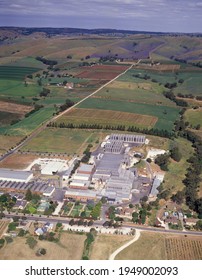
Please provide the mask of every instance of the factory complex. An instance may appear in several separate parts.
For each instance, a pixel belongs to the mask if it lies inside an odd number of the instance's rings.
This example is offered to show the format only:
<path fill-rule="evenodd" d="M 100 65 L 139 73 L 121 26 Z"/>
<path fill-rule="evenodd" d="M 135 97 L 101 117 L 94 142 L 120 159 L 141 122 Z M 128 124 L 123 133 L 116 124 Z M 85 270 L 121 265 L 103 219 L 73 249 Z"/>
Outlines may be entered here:
<path fill-rule="evenodd" d="M 111 134 L 106 137 L 96 151 L 92 152 L 89 164 L 80 162 L 80 159 L 76 157 L 68 161 L 60 159 L 40 158 L 32 162 L 26 170 L 20 170 L 0 169 L 0 190 L 10 192 L 25 192 L 29 189 L 34 192 L 49 197 L 54 193 L 56 187 L 45 180 L 48 178 L 53 178 L 55 174 L 59 183 L 58 187 L 65 190 L 63 199 L 87 201 L 91 200 L 94 201 L 99 200 L 104 197 L 110 203 L 121 203 L 130 202 L 134 193 L 140 192 L 137 188 L 138 184 L 146 186 L 148 195 L 148 187 L 151 187 L 150 192 L 150 197 L 155 198 L 158 193 L 157 188 L 164 178 L 159 175 L 153 181 L 153 186 L 148 178 L 140 177 L 137 170 L 134 165 L 134 152 L 130 152 L 136 148 L 144 145 L 146 140 L 144 135 L 118 134 Z"/>

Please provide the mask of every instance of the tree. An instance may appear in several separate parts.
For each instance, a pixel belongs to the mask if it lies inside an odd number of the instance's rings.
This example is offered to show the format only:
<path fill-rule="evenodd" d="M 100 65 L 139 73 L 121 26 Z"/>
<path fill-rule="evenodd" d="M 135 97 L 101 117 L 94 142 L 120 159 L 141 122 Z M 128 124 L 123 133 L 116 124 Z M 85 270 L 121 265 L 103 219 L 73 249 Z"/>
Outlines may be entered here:
<path fill-rule="evenodd" d="M 170 154 L 171 158 L 178 162 L 181 160 L 182 156 L 180 152 L 178 147 L 174 147 L 170 150 Z"/>
<path fill-rule="evenodd" d="M 184 191 L 178 191 L 177 193 L 171 196 L 172 201 L 178 203 L 176 204 L 181 204 L 183 201 L 185 197 L 185 195 Z"/>
<path fill-rule="evenodd" d="M 146 162 L 147 161 L 149 163 L 153 162 L 152 161 L 151 158 L 147 158 Z"/>
<path fill-rule="evenodd" d="M 198 230 L 202 230 L 202 220 L 201 220 L 197 221 L 197 222 L 195 226 L 196 229 Z"/>
<path fill-rule="evenodd" d="M 27 201 L 31 201 L 32 199 L 32 193 L 30 189 L 29 189 L 26 191 L 25 198 Z"/>
<path fill-rule="evenodd" d="M 163 154 L 158 156 L 157 156 L 155 160 L 155 163 L 158 164 L 163 171 L 168 171 L 168 165 L 169 159 L 169 155 L 165 154 Z"/>

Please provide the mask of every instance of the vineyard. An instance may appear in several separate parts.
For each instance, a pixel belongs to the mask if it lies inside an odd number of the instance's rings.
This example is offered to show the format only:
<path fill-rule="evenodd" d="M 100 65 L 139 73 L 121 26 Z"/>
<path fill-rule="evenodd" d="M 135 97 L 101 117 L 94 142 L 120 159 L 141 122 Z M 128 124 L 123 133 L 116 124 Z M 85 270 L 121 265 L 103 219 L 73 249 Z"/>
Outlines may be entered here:
<path fill-rule="evenodd" d="M 8 223 L 8 221 L 0 221 L 0 238 L 1 238 L 5 231 L 7 227 Z"/>
<path fill-rule="evenodd" d="M 185 238 L 179 238 L 175 237 L 177 238 L 166 238 L 165 241 L 165 246 L 167 258 L 169 260 L 201 260 L 202 258 L 202 239 L 196 239 L 198 238 L 193 239 Z"/>

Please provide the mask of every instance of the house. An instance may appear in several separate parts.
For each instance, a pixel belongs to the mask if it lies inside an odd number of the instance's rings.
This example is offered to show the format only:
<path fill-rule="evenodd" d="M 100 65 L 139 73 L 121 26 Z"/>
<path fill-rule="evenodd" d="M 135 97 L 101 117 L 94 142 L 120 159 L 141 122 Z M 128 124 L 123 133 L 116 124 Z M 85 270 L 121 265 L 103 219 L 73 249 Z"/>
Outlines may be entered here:
<path fill-rule="evenodd" d="M 45 234 L 47 232 L 51 231 L 53 228 L 53 224 L 52 224 L 48 222 L 46 223 L 41 227 L 35 229 L 35 234 L 39 236 Z"/>
<path fill-rule="evenodd" d="M 28 202 L 25 200 L 17 200 L 15 205 L 14 205 L 13 209 L 20 210 L 26 209 L 25 208 Z"/>
<path fill-rule="evenodd" d="M 49 202 L 40 202 L 42 203 L 38 206 L 37 211 L 39 212 L 43 212 L 48 209 L 49 209 Z"/>

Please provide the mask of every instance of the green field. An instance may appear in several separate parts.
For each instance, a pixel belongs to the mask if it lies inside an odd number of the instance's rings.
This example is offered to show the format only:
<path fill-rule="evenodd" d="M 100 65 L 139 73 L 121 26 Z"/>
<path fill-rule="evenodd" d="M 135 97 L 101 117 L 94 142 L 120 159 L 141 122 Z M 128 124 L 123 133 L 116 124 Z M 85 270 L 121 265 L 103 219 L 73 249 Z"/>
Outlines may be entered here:
<path fill-rule="evenodd" d="M 51 118 L 52 117 L 55 110 L 53 107 L 46 107 L 48 108 L 44 108 L 30 115 L 29 117 L 25 118 L 16 124 L 9 127 L 5 130 L 5 131 L 7 135 L 29 135 L 30 133 L 44 122 Z"/>
<path fill-rule="evenodd" d="M 40 68 L 29 67 L 11 66 L 0 66 L 0 79 L 18 80 L 23 80 L 26 76 L 27 75 L 31 74 L 40 70 Z"/>
<path fill-rule="evenodd" d="M 107 100 L 96 98 L 91 98 L 87 100 L 78 105 L 79 108 L 87 108 L 100 109 L 105 110 L 120 111 L 139 114 L 145 115 L 149 115 L 153 116 L 158 117 L 158 121 L 155 126 L 155 128 L 160 129 L 165 129 L 169 131 L 173 130 L 173 126 L 175 121 L 178 117 L 179 109 L 165 106 L 159 106 L 148 104 L 143 104 L 139 103 L 139 104 L 120 101 L 114 100 Z"/>
<path fill-rule="evenodd" d="M 84 150 L 87 145 L 88 145 L 87 141 L 89 137 L 94 133 L 90 131 L 79 130 L 63 129 L 53 129 L 47 128 L 46 130 L 42 132 L 28 143 L 22 150 L 25 151 L 41 152 L 60 153 L 65 153 L 73 155 L 71 154 L 79 153 L 79 148 L 83 145 Z"/>
<path fill-rule="evenodd" d="M 118 84 L 114 83 L 114 87 L 111 86 L 111 85 L 100 91 L 95 95 L 97 96 L 105 99 L 112 100 L 123 100 L 131 102 L 150 104 L 154 104 L 167 106 L 176 107 L 175 103 L 164 97 L 164 95 L 162 94 L 164 90 L 163 86 L 160 86 L 156 83 L 149 82 L 147 83 L 135 83 L 121 82 L 121 88 L 118 87 L 120 82 Z M 131 88 L 133 89 L 129 89 L 129 85 Z"/>
<path fill-rule="evenodd" d="M 23 104 L 24 100 L 31 100 L 32 97 L 37 96 L 38 96 L 41 91 L 42 88 L 39 86 L 34 84 L 30 84 L 27 86 L 26 87 L 22 81 L 10 80 L 2 79 L 4 80 L 0 80 L 0 98 L 15 100 L 21 100 Z"/>
<path fill-rule="evenodd" d="M 167 83 L 177 83 L 177 87 L 174 89 L 174 93 L 178 93 L 189 94 L 198 95 L 202 94 L 202 82 L 201 78 L 202 72 L 200 71 L 192 70 L 181 71 L 180 69 L 177 73 L 169 72 L 161 72 L 153 71 L 138 69 L 133 69 L 128 71 L 125 75 L 120 77 L 119 80 L 125 82 L 134 82 L 136 83 L 147 82 L 147 83 L 152 81 L 152 79 L 157 81 L 158 84 L 164 85 Z M 150 78 L 146 80 L 135 77 L 134 75 L 138 75 L 137 74 L 141 77 L 148 75 Z M 181 84 L 179 82 L 180 78 L 181 79 L 185 81 Z M 166 88 L 163 89 L 166 90 Z"/>
<path fill-rule="evenodd" d="M 202 128 L 202 109 L 200 108 L 198 109 L 190 109 L 185 112 L 185 117 L 186 121 L 187 121 L 191 124 L 189 125 L 196 126 L 199 124 Z"/>

